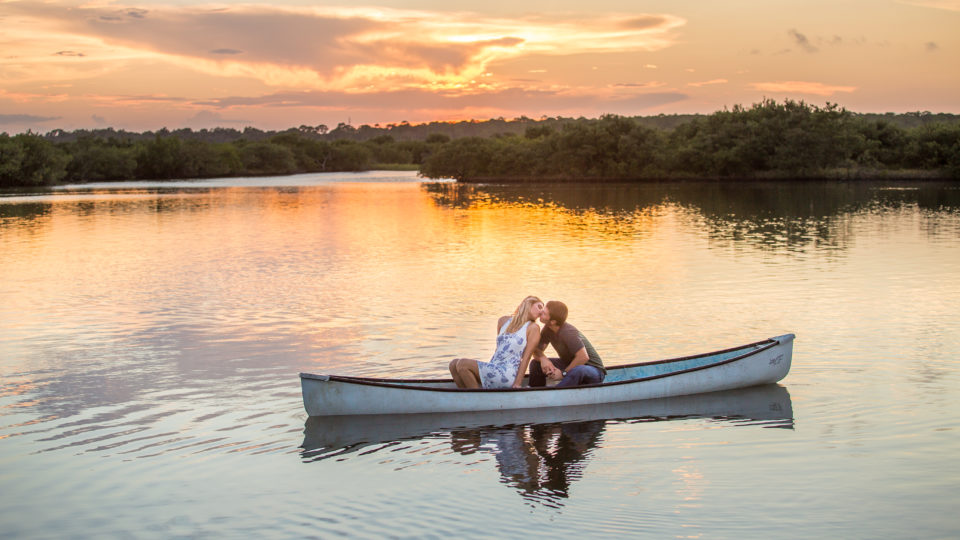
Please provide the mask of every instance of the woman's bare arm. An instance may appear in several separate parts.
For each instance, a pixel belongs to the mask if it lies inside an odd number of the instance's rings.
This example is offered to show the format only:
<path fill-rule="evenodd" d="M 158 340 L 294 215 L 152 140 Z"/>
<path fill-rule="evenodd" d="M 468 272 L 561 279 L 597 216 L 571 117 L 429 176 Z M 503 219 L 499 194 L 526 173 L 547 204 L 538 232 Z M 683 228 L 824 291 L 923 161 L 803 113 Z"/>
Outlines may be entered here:
<path fill-rule="evenodd" d="M 527 329 L 526 336 L 527 340 L 526 345 L 514 383 L 512 388 L 520 388 L 532 355 L 539 345 L 540 329 L 538 325 L 534 324 L 530 324 Z"/>

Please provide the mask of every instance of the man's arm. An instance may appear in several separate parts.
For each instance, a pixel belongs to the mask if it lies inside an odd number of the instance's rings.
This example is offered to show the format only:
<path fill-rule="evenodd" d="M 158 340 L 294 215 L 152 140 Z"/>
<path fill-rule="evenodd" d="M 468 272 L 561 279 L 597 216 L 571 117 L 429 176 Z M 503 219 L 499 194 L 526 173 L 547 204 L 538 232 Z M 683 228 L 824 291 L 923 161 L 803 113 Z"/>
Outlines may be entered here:
<path fill-rule="evenodd" d="M 567 372 L 578 366 L 586 364 L 589 359 L 586 349 L 586 347 L 581 347 L 575 354 L 573 359 L 567 367 Z"/>

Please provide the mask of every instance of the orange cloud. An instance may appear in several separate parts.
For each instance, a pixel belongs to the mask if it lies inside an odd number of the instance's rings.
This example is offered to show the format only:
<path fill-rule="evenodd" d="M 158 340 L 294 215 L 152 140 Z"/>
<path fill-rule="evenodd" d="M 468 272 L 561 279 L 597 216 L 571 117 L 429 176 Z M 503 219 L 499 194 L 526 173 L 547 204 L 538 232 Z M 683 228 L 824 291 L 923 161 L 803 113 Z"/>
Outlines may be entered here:
<path fill-rule="evenodd" d="M 29 21 L 30 29 L 43 31 L 45 39 L 35 42 L 40 49 L 51 46 L 60 51 L 71 51 L 73 59 L 96 59 L 119 46 L 125 53 L 142 54 L 212 74 L 230 76 L 242 75 L 258 78 L 268 84 L 292 87 L 360 88 L 368 84 L 399 84 L 419 86 L 438 82 L 448 89 L 484 74 L 490 62 L 523 54 L 575 54 L 588 51 L 654 51 L 672 45 L 671 31 L 686 22 L 672 15 L 607 16 L 590 19 L 545 18 L 538 15 L 516 20 L 486 17 L 473 13 L 442 13 L 406 10 L 358 8 L 284 7 L 243 5 L 217 8 L 158 6 L 149 9 L 93 4 L 74 6 L 52 3 L 7 3 L 4 8 Z M 35 56 L 31 67 L 41 71 L 51 64 Z"/>
<path fill-rule="evenodd" d="M 728 83 L 729 81 L 726 79 L 718 78 L 720 79 L 714 79 L 706 81 L 688 83 L 687 85 L 693 87 L 701 87 L 711 85 Z"/>
<path fill-rule="evenodd" d="M 782 81 L 778 82 L 770 82 L 754 83 L 751 86 L 759 90 L 781 94 L 807 94 L 821 96 L 830 96 L 837 93 L 851 93 L 857 90 L 857 87 L 851 86 L 841 86 L 829 85 L 817 82 L 795 81 Z"/>
<path fill-rule="evenodd" d="M 338 109 L 360 109 L 405 110 L 412 111 L 436 109 L 441 110 L 459 110 L 465 107 L 503 107 L 507 104 L 519 111 L 540 107 L 548 100 L 552 107 L 571 110 L 596 108 L 606 103 L 621 103 L 641 107 L 654 106 L 679 101 L 687 98 L 684 94 L 669 92 L 599 96 L 593 89 L 584 92 L 539 90 L 525 90 L 513 88 L 479 93 L 466 93 L 447 91 L 438 92 L 424 89 L 410 89 L 381 92 L 358 93 L 329 91 L 321 92 L 315 91 L 285 92 L 255 97 L 232 97 L 196 102 L 196 106 L 220 109 L 234 109 L 272 107 L 284 108 L 295 107 L 322 107 Z"/>
<path fill-rule="evenodd" d="M 960 11 L 960 0 L 901 0 L 901 3 L 918 6 L 939 9 L 954 11 Z"/>

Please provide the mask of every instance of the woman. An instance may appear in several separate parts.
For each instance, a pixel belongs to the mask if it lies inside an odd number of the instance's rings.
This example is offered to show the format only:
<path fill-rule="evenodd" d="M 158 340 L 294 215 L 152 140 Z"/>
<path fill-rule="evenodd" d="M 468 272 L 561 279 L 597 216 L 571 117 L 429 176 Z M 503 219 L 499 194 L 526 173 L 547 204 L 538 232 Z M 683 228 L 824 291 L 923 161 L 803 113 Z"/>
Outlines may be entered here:
<path fill-rule="evenodd" d="M 533 352 L 539 343 L 540 329 L 535 322 L 544 308 L 543 302 L 535 296 L 528 296 L 521 303 L 512 316 L 499 318 L 498 325 L 497 348 L 490 362 L 481 362 L 465 358 L 455 359 L 449 363 L 449 369 L 458 388 L 519 388 Z"/>

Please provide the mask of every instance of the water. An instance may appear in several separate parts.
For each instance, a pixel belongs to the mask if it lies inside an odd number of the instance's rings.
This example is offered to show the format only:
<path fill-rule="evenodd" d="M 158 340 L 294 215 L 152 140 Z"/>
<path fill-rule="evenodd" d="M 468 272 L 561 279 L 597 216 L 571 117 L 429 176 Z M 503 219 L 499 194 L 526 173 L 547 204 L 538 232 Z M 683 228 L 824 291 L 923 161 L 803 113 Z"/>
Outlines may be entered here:
<path fill-rule="evenodd" d="M 549 534 L 563 537 L 824 538 L 945 538 L 960 535 L 958 505 L 960 403 L 960 186 L 953 184 L 842 183 L 477 186 L 422 182 L 411 173 L 379 173 L 82 186 L 0 197 L 0 536 L 14 538 L 111 537 L 426 537 Z M 405 419 L 308 420 L 302 405 L 297 372 L 397 377 L 442 377 L 453 356 L 490 357 L 496 321 L 529 293 L 562 300 L 609 365 L 711 351 L 790 332 L 797 333 L 792 373 L 778 386 L 598 410 Z"/>

